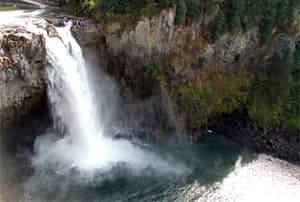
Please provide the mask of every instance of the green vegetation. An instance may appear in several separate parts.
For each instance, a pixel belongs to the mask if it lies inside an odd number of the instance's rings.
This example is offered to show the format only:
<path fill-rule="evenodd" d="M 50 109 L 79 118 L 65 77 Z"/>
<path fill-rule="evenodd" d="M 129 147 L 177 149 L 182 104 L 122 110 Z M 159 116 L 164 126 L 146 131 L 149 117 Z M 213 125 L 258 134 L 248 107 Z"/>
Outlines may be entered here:
<path fill-rule="evenodd" d="M 243 70 L 220 70 L 216 71 L 202 71 L 201 76 L 201 82 L 195 82 L 183 83 L 169 89 L 170 96 L 178 101 L 178 103 L 185 112 L 187 117 L 189 128 L 196 128 L 207 122 L 209 118 L 224 114 L 229 114 L 236 110 L 240 110 L 247 102 L 248 89 L 250 88 L 251 83 L 250 78 L 247 72 Z"/>
<path fill-rule="evenodd" d="M 213 39 L 215 40 L 225 31 L 231 31 L 232 33 L 236 33 L 240 30 L 246 31 L 256 26 L 260 27 L 261 37 L 261 41 L 264 43 L 268 42 L 272 33 L 274 27 L 277 26 L 283 28 L 283 29 L 288 28 L 293 21 L 295 16 L 295 12 L 300 4 L 300 0 L 272 0 L 258 1 L 236 0 L 224 0 L 219 3 L 219 7 L 218 14 L 214 25 L 213 34 Z"/>
<path fill-rule="evenodd" d="M 248 108 L 249 115 L 251 119 L 257 121 L 261 126 L 280 125 L 287 127 L 300 129 L 300 99 L 299 95 L 300 89 L 300 51 L 300 47 L 296 48 L 294 53 L 289 52 L 282 60 L 278 55 L 274 55 L 272 59 L 271 64 L 268 69 L 268 73 L 255 85 L 252 93 L 250 96 L 250 100 Z"/>
<path fill-rule="evenodd" d="M 20 9 L 14 6 L 6 6 L 0 5 L 0 12 L 3 11 L 10 11 L 17 10 Z"/>
<path fill-rule="evenodd" d="M 295 49 L 284 55 L 274 55 L 266 69 L 262 73 L 254 67 L 248 70 L 234 69 L 212 70 L 206 68 L 206 59 L 201 57 L 197 59 L 201 70 L 200 80 L 171 85 L 168 80 L 173 77 L 174 69 L 153 63 L 144 66 L 144 77 L 159 81 L 167 90 L 169 95 L 177 101 L 186 114 L 190 128 L 195 128 L 205 123 L 211 118 L 241 110 L 246 111 L 250 119 L 263 127 L 268 127 L 274 125 L 300 129 L 300 100 L 299 96 L 300 88 L 300 47 L 299 42 Z M 214 21 L 208 24 L 202 24 L 209 39 L 215 41 L 226 32 L 234 34 L 247 31 L 255 27 L 259 28 L 262 43 L 268 43 L 274 30 L 292 33 L 299 31 L 300 23 L 299 16 L 295 12 L 299 12 L 300 0 L 266 0 L 262 1 L 234 0 L 144 0 L 71 0 L 67 3 L 74 6 L 73 12 L 79 15 L 83 15 L 106 22 L 115 19 L 122 21 L 135 20 L 143 15 L 150 18 L 165 8 L 176 6 L 177 11 L 175 21 L 180 26 L 200 19 L 206 19 L 210 16 L 215 16 Z M 234 58 L 236 64 L 240 62 L 241 56 L 238 52 Z M 193 41 L 187 41 L 185 45 L 190 47 Z M 128 75 L 130 69 L 126 69 Z"/>
<path fill-rule="evenodd" d="M 199 76 L 202 79 L 195 81 L 190 81 L 182 83 L 172 84 L 168 81 L 174 74 L 174 69 L 155 64 L 149 64 L 144 66 L 145 73 L 151 78 L 159 81 L 167 91 L 169 96 L 177 102 L 186 115 L 188 128 L 192 129 L 196 129 L 207 123 L 209 119 L 220 116 L 224 114 L 230 114 L 236 111 L 240 111 L 251 120 L 262 127 L 282 126 L 286 128 L 296 129 L 300 129 L 300 44 L 297 44 L 294 51 L 290 51 L 284 55 L 280 56 L 276 54 L 271 58 L 267 69 L 262 72 L 258 72 L 254 69 L 224 69 L 220 70 L 202 69 Z M 199 62 L 204 63 L 204 58 L 199 58 Z M 235 58 L 238 62 L 239 55 L 238 53 Z"/>
<path fill-rule="evenodd" d="M 178 0 L 176 1 L 177 7 L 176 17 L 175 20 L 177 24 L 184 24 L 186 20 L 187 11 L 187 7 L 185 1 L 186 0 Z"/>
<path fill-rule="evenodd" d="M 144 66 L 144 71 L 145 69 L 146 76 L 151 77 L 151 78 L 156 80 L 162 83 L 163 82 L 167 79 L 166 78 L 174 73 L 174 68 L 172 67 L 164 67 L 160 65 L 152 63 L 153 64 L 148 64 Z"/>
<path fill-rule="evenodd" d="M 205 68 L 206 66 L 206 58 L 204 57 L 199 57 L 198 62 L 200 68 Z"/>
<path fill-rule="evenodd" d="M 219 10 L 217 15 L 215 19 L 215 22 L 212 29 L 212 39 L 215 41 L 220 38 L 220 37 L 225 31 L 226 21 L 225 16 L 223 10 Z"/>
<path fill-rule="evenodd" d="M 208 32 L 211 32 L 211 39 L 216 40 L 225 32 L 237 33 L 240 31 L 246 31 L 256 26 L 258 26 L 260 30 L 262 43 L 266 43 L 269 40 L 273 30 L 276 26 L 282 29 L 287 29 L 294 22 L 295 14 L 300 5 L 300 0 L 266 0 L 262 1 L 234 0 L 216 0 L 212 1 L 204 0 L 127 0 L 69 0 L 68 3 L 72 9 L 72 11 L 78 15 L 83 15 L 103 21 L 107 21 L 116 17 L 128 19 L 135 19 L 143 15 L 150 18 L 160 12 L 160 10 L 169 7 L 176 5 L 177 9 L 176 19 L 175 20 L 177 24 L 184 24 L 189 21 L 197 21 L 200 17 L 214 13 L 216 15 L 215 20 L 208 27 Z M 66 0 L 59 0 L 61 5 L 66 4 Z"/>

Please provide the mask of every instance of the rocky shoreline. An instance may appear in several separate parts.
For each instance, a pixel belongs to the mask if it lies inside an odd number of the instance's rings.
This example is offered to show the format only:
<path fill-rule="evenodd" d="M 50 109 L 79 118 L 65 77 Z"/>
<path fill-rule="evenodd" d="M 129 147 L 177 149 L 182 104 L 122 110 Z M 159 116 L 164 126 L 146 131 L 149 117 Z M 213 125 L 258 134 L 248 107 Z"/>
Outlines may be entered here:
<path fill-rule="evenodd" d="M 244 116 L 241 116 L 238 112 L 230 115 L 224 115 L 223 117 L 219 117 L 209 123 L 209 128 L 217 133 L 223 134 L 234 141 L 237 142 L 246 147 L 253 149 L 258 152 L 263 152 L 288 161 L 300 164 L 300 130 L 295 130 L 287 129 L 276 127 L 278 128 L 263 128 L 256 126 Z"/>

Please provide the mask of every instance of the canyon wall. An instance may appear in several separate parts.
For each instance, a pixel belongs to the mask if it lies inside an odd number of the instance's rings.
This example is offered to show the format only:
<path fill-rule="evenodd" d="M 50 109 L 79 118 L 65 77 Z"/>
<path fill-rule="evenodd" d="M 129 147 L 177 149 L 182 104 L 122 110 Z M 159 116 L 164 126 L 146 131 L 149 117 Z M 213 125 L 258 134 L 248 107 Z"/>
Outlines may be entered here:
<path fill-rule="evenodd" d="M 213 14 L 206 16 L 204 20 L 186 25 L 175 25 L 176 8 L 168 8 L 152 18 L 141 17 L 135 24 L 113 21 L 103 24 L 91 24 L 83 26 L 76 26 L 72 28 L 73 33 L 88 55 L 88 49 L 98 53 L 100 65 L 121 84 L 121 93 L 129 103 L 139 103 L 140 109 L 134 112 L 137 117 L 143 114 L 142 120 L 149 116 L 157 123 L 155 127 L 152 127 L 153 133 L 160 141 L 167 142 L 173 139 L 184 141 L 198 141 L 202 136 L 207 134 L 208 129 L 215 130 L 222 128 L 222 132 L 239 142 L 264 152 L 269 152 L 283 158 L 298 161 L 300 157 L 299 145 L 300 141 L 299 129 L 294 129 L 274 123 L 263 125 L 260 120 L 254 118 L 258 109 L 256 105 L 248 103 L 255 99 L 251 93 L 259 78 L 268 75 L 273 58 L 277 54 L 281 61 L 299 45 L 300 30 L 296 29 L 291 33 L 286 33 L 274 28 L 271 38 L 268 43 L 261 43 L 259 29 L 256 27 L 246 32 L 226 33 L 216 41 L 211 40 L 208 36 L 206 27 L 211 23 L 214 18 Z M 230 124 L 232 117 L 236 117 L 234 124 Z M 273 137 L 271 142 L 266 143 L 268 137 Z M 156 115 L 144 115 L 151 112 Z M 247 132 L 242 132 L 244 125 Z M 248 114 L 253 113 L 253 118 Z M 243 134 L 245 138 L 241 138 Z"/>
<path fill-rule="evenodd" d="M 45 68 L 47 64 L 46 59 L 45 40 L 43 34 L 35 33 L 31 31 L 27 28 L 20 25 L 11 25 L 7 26 L 3 25 L 0 28 L 0 109 L 0 114 L 1 124 L 5 124 L 13 120 L 17 120 L 22 117 L 29 115 L 43 108 L 47 108 L 46 95 L 46 85 L 44 77 L 45 72 Z M 43 21 L 35 23 L 41 27 L 48 28 L 48 33 L 54 35 L 55 30 L 48 25 Z"/>
<path fill-rule="evenodd" d="M 269 152 L 283 158 L 299 162 L 300 156 L 299 146 L 300 142 L 299 128 L 295 127 L 297 120 L 293 117 L 285 122 L 279 120 L 284 101 L 277 99 L 281 96 L 271 92 L 284 92 L 285 81 L 290 78 L 288 63 L 292 53 L 300 49 L 299 40 L 300 32 L 298 28 L 288 33 L 275 28 L 268 43 L 261 43 L 259 29 L 254 28 L 246 32 L 228 33 L 223 34 L 218 40 L 214 41 L 209 37 L 207 26 L 213 23 L 214 14 L 205 17 L 199 22 L 190 23 L 186 25 L 175 25 L 176 7 L 163 10 L 159 15 L 150 18 L 142 17 L 136 22 L 128 22 L 112 21 L 105 24 L 94 23 L 90 20 L 85 26 L 72 26 L 72 32 L 82 47 L 87 61 L 91 63 L 95 63 L 113 77 L 120 84 L 120 92 L 124 100 L 122 118 L 137 123 L 136 129 L 144 129 L 136 133 L 140 138 L 168 143 L 173 141 L 190 142 L 197 142 L 212 129 L 227 134 L 231 138 L 243 144 L 264 152 Z M 46 106 L 46 87 L 44 77 L 44 69 L 47 65 L 44 39 L 42 35 L 31 32 L 22 26 L 12 27 L 2 26 L 0 30 L 0 92 L 1 100 L 0 113 L 1 123 L 5 123 L 31 113 Z M 283 103 L 275 110 L 271 109 L 267 112 L 268 106 L 264 102 L 262 106 L 259 100 L 278 100 Z M 50 36 L 58 36 L 50 24 L 43 22 L 40 26 L 45 28 Z M 270 65 L 279 64 L 279 70 L 274 73 Z M 274 83 L 268 81 L 268 76 L 275 74 Z M 289 125 L 290 120 L 295 121 L 294 125 Z"/>

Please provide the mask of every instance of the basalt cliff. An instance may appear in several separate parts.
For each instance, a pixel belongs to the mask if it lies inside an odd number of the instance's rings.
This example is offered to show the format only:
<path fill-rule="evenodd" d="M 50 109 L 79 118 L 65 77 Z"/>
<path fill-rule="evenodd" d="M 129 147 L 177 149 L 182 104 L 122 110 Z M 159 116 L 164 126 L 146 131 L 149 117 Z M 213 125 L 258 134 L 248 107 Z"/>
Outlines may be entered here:
<path fill-rule="evenodd" d="M 116 21 L 103 24 L 91 24 L 84 26 L 74 26 L 72 30 L 75 37 L 86 51 L 86 57 L 92 52 L 97 53 L 97 58 L 101 58 L 99 65 L 120 83 L 121 93 L 129 103 L 135 103 L 138 109 L 127 113 L 139 118 L 141 126 L 146 128 L 153 132 L 154 136 L 162 142 L 169 142 L 173 140 L 188 142 L 194 142 L 199 140 L 211 130 L 227 134 L 231 138 L 243 144 L 264 152 L 268 152 L 280 157 L 296 161 L 300 159 L 300 132 L 297 124 L 298 117 L 283 116 L 287 112 L 283 105 L 291 102 L 280 100 L 288 87 L 285 81 L 291 79 L 292 73 L 296 71 L 298 65 L 293 62 L 294 66 L 289 68 L 289 62 L 297 57 L 300 47 L 299 41 L 300 34 L 299 25 L 295 23 L 293 29 L 285 32 L 275 28 L 270 39 L 267 43 L 262 43 L 259 28 L 255 27 L 247 32 L 225 33 L 216 41 L 209 39 L 205 26 L 213 22 L 215 16 L 211 14 L 197 22 L 192 22 L 186 25 L 175 25 L 176 8 L 170 8 L 151 18 L 143 17 L 133 24 Z"/>
<path fill-rule="evenodd" d="M 10 24 L 12 25 L 1 25 L 0 28 L 0 106 L 0 116 L 1 124 L 4 125 L 11 121 L 17 120 L 40 110 L 47 106 L 46 97 L 45 68 L 47 64 L 46 55 L 45 40 L 43 34 L 34 32 L 25 25 Z M 56 36 L 56 32 L 54 27 L 43 20 L 35 20 L 34 24 L 46 30 L 49 36 Z"/>
<path fill-rule="evenodd" d="M 300 31 L 296 23 L 293 30 L 285 31 L 274 29 L 270 40 L 266 43 L 261 43 L 259 29 L 255 27 L 246 32 L 228 33 L 223 34 L 217 41 L 209 38 L 205 26 L 210 24 L 215 17 L 213 13 L 197 22 L 191 22 L 186 25 L 179 25 L 175 24 L 176 7 L 163 10 L 152 18 L 144 17 L 133 23 L 113 21 L 105 24 L 90 22 L 84 25 L 72 27 L 72 32 L 82 47 L 86 59 L 95 63 L 117 81 L 120 86 L 120 93 L 125 101 L 123 110 L 127 120 L 139 120 L 136 127 L 144 129 L 135 135 L 145 139 L 168 143 L 175 141 L 186 142 L 194 142 L 198 141 L 211 130 L 222 133 L 239 142 L 260 151 L 270 153 L 282 158 L 294 161 L 300 161 L 300 144 L 299 117 L 287 115 L 298 113 L 293 104 L 296 98 L 290 98 L 290 92 L 297 88 L 287 89 L 294 80 L 297 54 L 300 49 L 299 39 Z M 33 33 L 21 27 L 0 27 L 0 90 L 1 102 L 0 111 L 1 123 L 18 118 L 46 105 L 46 87 L 43 75 L 47 64 L 45 54 L 45 43 L 42 35 Z M 61 20 L 52 18 L 46 20 L 55 24 Z"/>

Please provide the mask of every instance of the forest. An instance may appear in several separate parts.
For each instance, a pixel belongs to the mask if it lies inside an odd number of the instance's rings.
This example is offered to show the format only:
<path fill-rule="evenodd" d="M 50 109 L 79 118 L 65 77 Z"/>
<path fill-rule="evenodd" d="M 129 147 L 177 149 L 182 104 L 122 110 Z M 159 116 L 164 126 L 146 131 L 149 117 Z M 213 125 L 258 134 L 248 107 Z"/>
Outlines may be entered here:
<path fill-rule="evenodd" d="M 293 15 L 300 4 L 300 0 L 266 0 L 262 1 L 232 0 L 142 0 L 68 0 L 58 0 L 62 6 L 67 6 L 72 7 L 75 14 L 83 16 L 82 15 L 93 18 L 102 18 L 114 14 L 132 15 L 137 16 L 145 15 L 150 17 L 156 14 L 162 9 L 169 7 L 176 6 L 176 23 L 180 25 L 199 20 L 201 16 L 210 15 L 215 15 L 215 21 L 208 28 L 211 33 L 212 40 L 216 40 L 225 32 L 237 33 L 240 31 L 247 31 L 257 25 L 260 29 L 262 42 L 265 43 L 269 40 L 272 30 L 275 26 L 286 31 L 290 26 L 293 21 Z"/>

